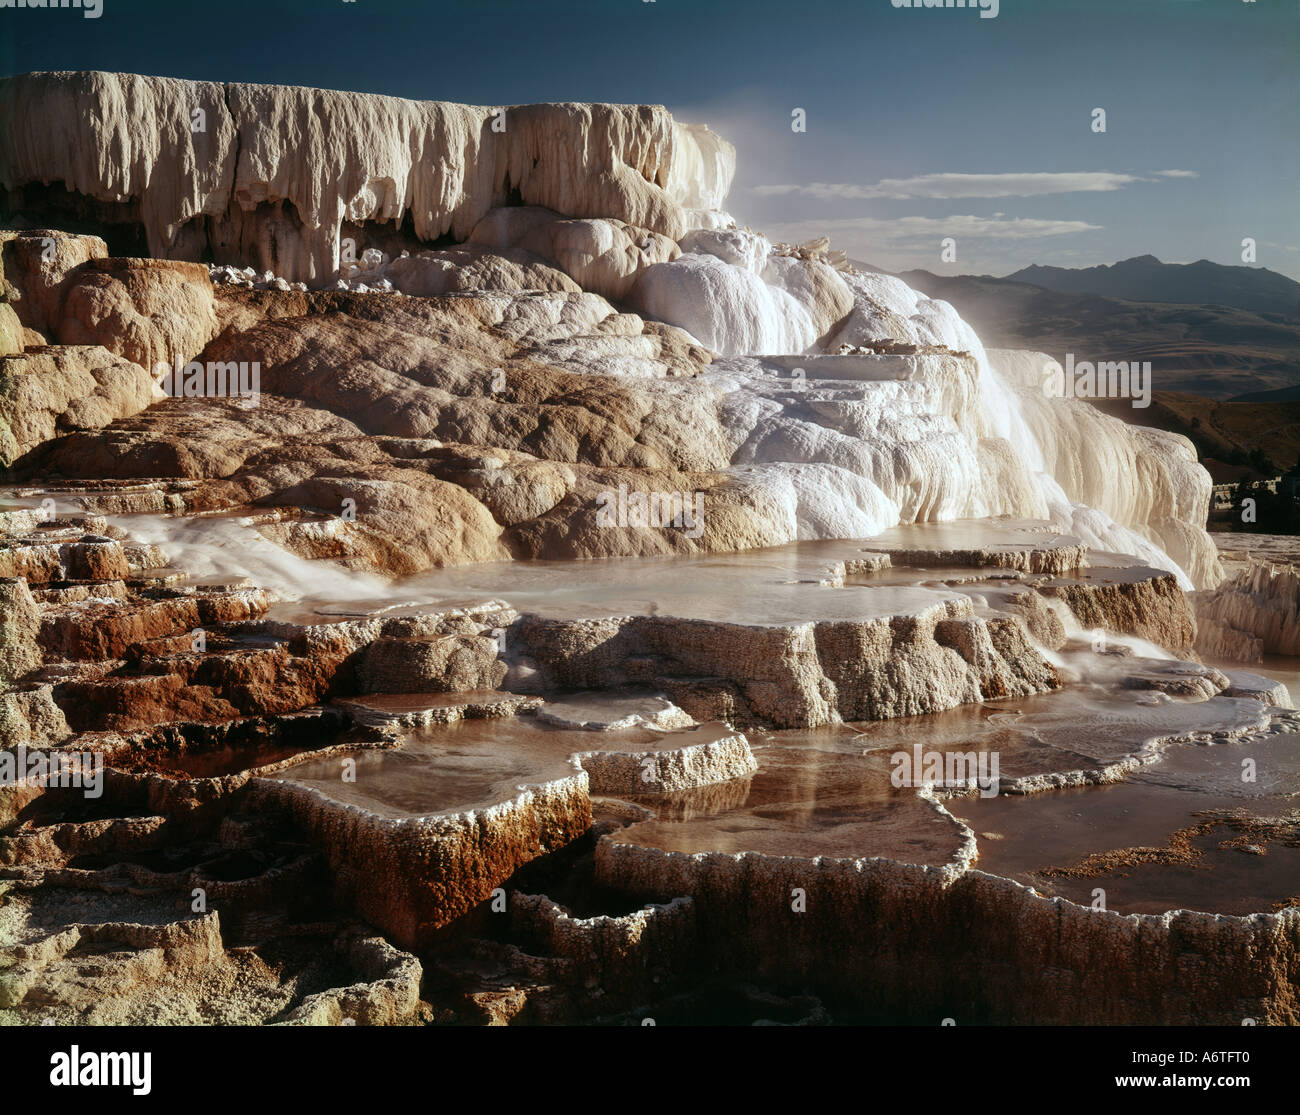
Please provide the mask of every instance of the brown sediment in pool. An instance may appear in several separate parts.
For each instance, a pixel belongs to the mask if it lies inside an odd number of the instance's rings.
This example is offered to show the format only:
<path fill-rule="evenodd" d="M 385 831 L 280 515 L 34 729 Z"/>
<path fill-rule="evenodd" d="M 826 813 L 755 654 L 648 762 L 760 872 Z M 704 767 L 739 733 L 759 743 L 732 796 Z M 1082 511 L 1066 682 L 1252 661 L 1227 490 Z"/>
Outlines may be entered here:
<path fill-rule="evenodd" d="M 1036 874 L 1048 878 L 1095 878 L 1103 875 L 1122 874 L 1124 868 L 1147 864 L 1179 864 L 1208 867 L 1202 863 L 1209 849 L 1195 842 L 1226 828 L 1235 833 L 1233 837 L 1217 841 L 1217 850 L 1233 850 L 1259 856 L 1266 855 L 1270 843 L 1292 848 L 1300 848 L 1300 818 L 1262 818 L 1243 813 L 1214 810 L 1203 813 L 1205 820 L 1172 833 L 1165 847 L 1129 847 L 1091 854 L 1072 866 L 1043 868 Z"/>

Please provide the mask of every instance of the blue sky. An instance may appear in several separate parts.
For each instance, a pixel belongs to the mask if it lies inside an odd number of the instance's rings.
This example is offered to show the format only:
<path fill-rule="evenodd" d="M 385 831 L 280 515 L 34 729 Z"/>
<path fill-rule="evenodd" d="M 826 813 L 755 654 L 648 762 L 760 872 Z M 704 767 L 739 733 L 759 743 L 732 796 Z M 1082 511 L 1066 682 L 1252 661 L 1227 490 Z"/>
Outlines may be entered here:
<path fill-rule="evenodd" d="M 895 9 L 889 0 L 477 0 L 461 3 L 370 0 L 232 0 L 192 8 L 151 0 L 103 0 L 103 16 L 85 20 L 80 12 L 0 9 L 0 69 L 9 74 L 38 69 L 106 69 L 216 80 L 300 84 L 485 104 L 578 100 L 665 104 L 681 119 L 706 122 L 738 146 L 738 170 L 728 207 L 740 222 L 786 240 L 830 233 L 833 244 L 882 267 L 1003 274 L 1030 263 L 1084 266 L 1150 253 L 1177 263 L 1202 258 L 1239 265 L 1243 237 L 1256 239 L 1258 264 L 1300 278 L 1300 0 L 1000 0 L 996 19 L 969 9 Z M 940 240 L 956 239 L 957 262 L 941 263 Z M 807 131 L 797 135 L 790 126 L 795 107 L 807 112 Z M 1106 109 L 1106 133 L 1092 131 L 1092 110 Z"/>

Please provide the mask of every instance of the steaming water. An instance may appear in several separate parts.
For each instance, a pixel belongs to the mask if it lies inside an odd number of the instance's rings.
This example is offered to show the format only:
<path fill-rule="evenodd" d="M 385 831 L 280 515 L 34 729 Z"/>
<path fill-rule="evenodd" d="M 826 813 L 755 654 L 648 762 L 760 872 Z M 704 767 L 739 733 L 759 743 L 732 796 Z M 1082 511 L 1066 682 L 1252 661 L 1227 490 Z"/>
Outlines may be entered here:
<path fill-rule="evenodd" d="M 1041 524 L 1015 522 L 926 524 L 890 530 L 873 540 L 808 542 L 729 554 L 671 558 L 620 558 L 585 561 L 483 563 L 440 569 L 394 581 L 347 570 L 333 563 L 300 559 L 262 537 L 250 519 L 237 517 L 180 518 L 132 514 L 113 520 L 135 537 L 159 545 L 171 564 L 202 577 L 249 578 L 295 604 L 273 611 L 275 618 L 300 618 L 306 611 L 327 615 L 365 614 L 407 607 L 447 607 L 502 599 L 520 611 L 556 618 L 588 618 L 640 614 L 666 614 L 731 623 L 796 624 L 829 619 L 863 619 L 916 612 L 946 600 L 972 598 L 997 611 L 996 598 L 959 582 L 972 579 L 972 570 L 894 569 L 878 575 L 848 578 L 841 588 L 826 585 L 839 563 L 860 560 L 876 546 L 946 548 L 1069 544 L 1075 540 L 1051 533 Z M 1166 653 L 1138 639 L 1109 635 L 1147 657 L 1169 657 Z M 1084 576 L 1109 579 L 1139 575 L 1127 570 L 1101 568 Z"/>
<path fill-rule="evenodd" d="M 271 590 L 281 599 L 294 600 L 307 596 L 337 600 L 387 602 L 393 598 L 392 582 L 371 574 L 350 571 L 332 562 L 302 559 L 261 536 L 250 518 L 234 516 L 182 517 L 140 514 L 111 517 L 113 522 L 129 533 L 133 539 L 159 546 L 173 567 L 185 570 L 193 578 L 248 578 L 257 586 Z"/>

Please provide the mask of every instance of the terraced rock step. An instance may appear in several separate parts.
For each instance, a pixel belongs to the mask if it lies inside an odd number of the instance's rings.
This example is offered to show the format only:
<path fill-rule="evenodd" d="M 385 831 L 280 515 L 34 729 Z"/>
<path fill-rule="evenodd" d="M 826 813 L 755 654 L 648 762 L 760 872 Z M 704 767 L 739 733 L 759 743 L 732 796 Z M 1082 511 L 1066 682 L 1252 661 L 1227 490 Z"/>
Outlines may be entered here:
<path fill-rule="evenodd" d="M 167 567 L 167 555 L 127 536 L 107 540 L 128 559 L 128 576 L 82 580 L 5 581 L 19 618 L 9 658 L 65 722 L 66 748 L 102 752 L 108 769 L 96 803 L 32 786 L 3 793 L 0 877 L 20 896 L 58 891 L 173 904 L 160 930 L 94 929 L 97 970 L 30 937 L 7 994 L 16 1014 L 109 1018 L 78 991 L 117 972 L 130 988 L 130 1019 L 177 976 L 142 957 L 166 946 L 197 980 L 183 1017 L 323 1023 L 414 1020 L 429 994 L 447 1018 L 505 1021 L 637 1018 L 638 1002 L 674 1003 L 707 970 L 724 998 L 757 978 L 777 1015 L 881 1017 L 952 1013 L 950 985 L 888 975 L 909 955 L 948 956 L 969 909 L 985 920 L 1008 905 L 1030 927 L 1052 910 L 1070 926 L 1055 946 L 982 927 L 976 935 L 993 960 L 962 986 L 985 1020 L 1016 1020 L 1019 1003 L 1042 997 L 1041 970 L 1083 981 L 1101 928 L 1126 972 L 1137 964 L 1134 941 L 1189 933 L 1227 959 L 1223 976 L 1179 976 L 1162 1006 L 1152 980 L 1134 978 L 1089 1019 L 1220 1020 L 1238 1008 L 1270 1021 L 1289 1018 L 1287 1004 L 1241 971 L 1241 950 L 1263 954 L 1276 980 L 1289 981 L 1297 930 L 1288 879 L 1294 823 L 1285 798 L 1239 801 L 1221 793 L 1236 748 L 1254 747 L 1277 787 L 1289 769 L 1290 693 L 1277 678 L 1165 656 L 1190 644 L 1191 617 L 1174 577 L 1030 526 L 1003 525 L 989 545 L 970 545 L 972 526 L 892 538 L 643 565 L 629 599 L 625 570 L 553 565 L 439 571 L 351 600 L 275 601 L 244 575 Z M 1104 786 L 1147 804 L 1088 809 L 1100 825 L 1063 840 L 1058 795 L 1105 793 Z M 234 981 L 256 998 L 222 1014 L 209 990 Z M 1244 927 L 1165 913 L 1171 897 Z M 73 517 L 56 528 L 77 546 L 100 524 Z M 287 984 L 258 964 L 262 954 L 292 956 Z M 215 912 L 186 920 L 184 899 L 198 887 Z M 327 962 L 306 963 L 298 942 L 331 940 Z M 1089 892 L 1099 881 L 1114 904 L 1090 923 Z M 734 622 L 736 569 L 745 571 L 746 621 Z M 1007 966 L 1032 946 L 1042 965 L 1023 977 Z M 735 921 L 737 887 L 758 904 L 745 927 Z M 432 978 L 402 948 L 442 957 Z M 518 887 L 531 871 L 564 901 Z M 937 779 L 914 752 L 919 738 L 939 758 Z M 349 927 L 356 917 L 379 929 L 395 947 Z M 1129 827 L 1128 815 L 1147 815 L 1154 837 Z M 182 944 L 197 932 L 207 943 L 201 956 Z M 1126 919 L 1151 915 L 1136 939 Z"/>
<path fill-rule="evenodd" d="M 472 690 L 463 692 L 424 694 L 381 694 L 363 697 L 337 699 L 336 704 L 356 722 L 367 726 L 409 729 L 453 723 L 463 718 L 491 718 L 517 715 L 522 712 L 539 708 L 543 703 L 541 698 L 492 690 Z"/>
<path fill-rule="evenodd" d="M 1274 1022 L 1295 1022 L 1289 1001 L 1272 994 L 1272 980 L 1293 981 L 1300 963 L 1300 912 L 1291 893 L 1297 812 L 1285 795 L 1296 776 L 1295 713 L 1273 714 L 1256 701 L 1220 696 L 1137 705 L 1080 689 L 923 718 L 756 735 L 752 744 L 760 770 L 738 796 L 716 797 L 701 791 L 636 800 L 641 812 L 600 839 L 595 860 L 597 881 L 639 900 L 686 894 L 694 899 L 706 963 L 776 988 L 803 987 L 821 993 L 834 1012 L 847 997 L 870 1015 L 953 1013 L 951 955 L 971 957 L 959 979 L 979 1011 L 970 1021 L 1012 1021 L 1024 1017 L 1114 1023 L 1133 1017 L 1225 1024 L 1239 1011 Z M 1024 1006 L 1059 982 L 1090 987 L 1099 949 L 1124 974 L 1106 977 L 1106 993 L 1082 1006 L 1053 996 L 1054 1012 Z M 972 942 L 967 918 L 1010 902 L 1016 929 Z M 1222 962 L 1180 965 L 1176 975 L 1148 966 L 1152 948 L 1162 955 L 1218 955 Z M 913 750 L 939 755 L 935 771 L 961 770 L 959 781 L 919 773 Z M 827 968 L 824 957 L 866 936 L 847 964 Z M 1250 783 L 1240 777 L 1245 755 L 1269 773 Z M 1038 937 L 1040 920 L 1061 925 L 1060 936 Z M 1052 792 L 1052 787 L 1099 785 L 1110 788 Z M 1097 885 L 1105 887 L 1105 909 L 1094 909 Z M 980 779 L 991 757 L 994 786 Z M 1098 726 L 1084 738 L 1076 729 L 1081 721 Z M 1102 845 L 1115 852 L 1077 857 Z M 910 962 L 927 968 L 901 977 Z M 1016 958 L 1033 949 L 1032 964 Z"/>
<path fill-rule="evenodd" d="M 347 1023 L 921 1022 L 1300 1023 L 1300 897 L 1287 881 L 1297 868 L 1295 662 L 1275 660 L 1300 648 L 1300 575 L 1232 557 L 1229 583 L 1206 525 L 1213 485 L 1187 438 L 1122 421 L 1051 383 L 1045 353 L 989 349 L 953 308 L 893 276 L 858 268 L 826 238 L 777 244 L 723 211 L 736 154 L 719 136 L 650 105 L 469 106 L 303 88 L 61 71 L 0 78 L 0 114 L 15 134 L 0 150 L 0 206 L 22 217 L 0 233 L 0 464 L 15 487 L 0 497 L 0 940 L 0 1021 Z M 176 106 L 198 106 L 207 127 L 192 135 Z M 15 777 L 31 754 L 57 776 Z"/>
<path fill-rule="evenodd" d="M 258 778 L 252 790 L 259 807 L 287 810 L 325 853 L 342 889 L 338 899 L 406 942 L 415 944 L 485 900 L 524 864 L 579 837 L 591 824 L 590 793 L 661 793 L 749 775 L 756 767 L 745 737 L 722 725 L 708 725 L 664 733 L 644 728 L 597 731 L 561 729 L 530 715 L 512 719 L 465 719 L 407 734 L 397 749 L 294 763 L 273 778 Z M 367 857 L 398 866 L 396 872 L 366 872 Z"/>

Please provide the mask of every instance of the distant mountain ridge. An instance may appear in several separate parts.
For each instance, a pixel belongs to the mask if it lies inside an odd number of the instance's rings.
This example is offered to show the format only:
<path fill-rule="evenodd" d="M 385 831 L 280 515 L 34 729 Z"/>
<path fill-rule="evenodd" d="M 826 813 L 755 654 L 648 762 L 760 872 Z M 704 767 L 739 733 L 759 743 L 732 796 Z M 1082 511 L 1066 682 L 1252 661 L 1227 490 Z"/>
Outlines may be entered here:
<path fill-rule="evenodd" d="M 1262 313 L 1274 313 L 1300 321 L 1300 283 L 1263 267 L 1221 265 L 1204 259 L 1188 264 L 1167 264 L 1148 254 L 1106 265 L 1077 269 L 1032 265 L 1004 277 L 1009 281 L 1025 282 L 1064 294 L 1092 294 L 1135 301 L 1206 305 L 1220 305 Z"/>
<path fill-rule="evenodd" d="M 974 327 L 985 346 L 1038 349 L 1062 361 L 1070 351 L 1079 359 L 1152 360 L 1155 386 L 1160 390 L 1190 392 L 1219 400 L 1262 392 L 1282 391 L 1275 399 L 1293 399 L 1290 389 L 1300 385 L 1300 330 L 1295 319 L 1279 313 L 1262 313 L 1222 304 L 1137 300 L 1087 293 L 1064 293 L 1021 280 L 971 275 L 941 276 L 921 269 L 896 273 L 856 260 L 849 261 L 863 270 L 894 274 L 925 295 L 949 302 Z"/>

